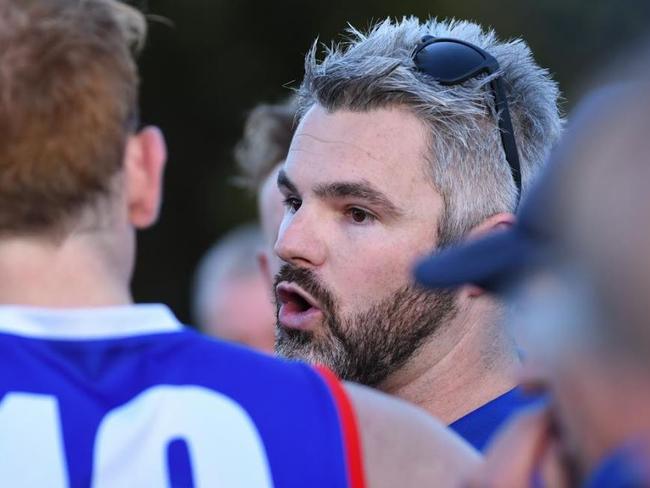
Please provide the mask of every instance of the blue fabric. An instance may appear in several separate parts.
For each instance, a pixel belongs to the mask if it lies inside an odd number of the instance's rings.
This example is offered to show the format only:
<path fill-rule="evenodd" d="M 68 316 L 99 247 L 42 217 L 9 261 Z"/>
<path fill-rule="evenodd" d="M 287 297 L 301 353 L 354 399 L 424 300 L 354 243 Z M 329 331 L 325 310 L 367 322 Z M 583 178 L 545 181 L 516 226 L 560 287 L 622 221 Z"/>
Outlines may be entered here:
<path fill-rule="evenodd" d="M 650 475 L 644 455 L 632 442 L 616 450 L 603 460 L 596 468 L 583 486 L 583 488 L 645 488 L 650 487 Z"/>
<path fill-rule="evenodd" d="M 0 415 L 4 401 L 12 394 L 45 395 L 56 399 L 69 483 L 73 487 L 90 487 L 93 468 L 93 453 L 98 427 L 108 414 L 147 390 L 160 385 L 190 385 L 217 392 L 229 398 L 248 414 L 262 441 L 274 485 L 280 487 L 347 487 L 347 469 L 339 415 L 332 394 L 322 377 L 307 366 L 273 358 L 232 345 L 208 339 L 188 330 L 178 332 L 96 340 L 51 340 L 0 333 Z M 183 440 L 171 439 L 164 456 L 171 485 L 184 486 L 192 480 L 188 465 L 192 454 Z M 146 418 L 133 425 L 143 431 L 151 421 L 165 420 Z M 214 465 L 219 467 L 219 459 L 213 459 Z M 5 411 L 3 420 L 10 422 Z M 124 449 L 137 449 L 137 444 Z"/>
<path fill-rule="evenodd" d="M 524 394 L 519 388 L 515 388 L 487 403 L 454 422 L 449 426 L 453 430 L 478 450 L 483 451 L 493 435 L 512 415 L 518 412 L 522 409 L 535 403 L 538 399 L 535 397 Z"/>

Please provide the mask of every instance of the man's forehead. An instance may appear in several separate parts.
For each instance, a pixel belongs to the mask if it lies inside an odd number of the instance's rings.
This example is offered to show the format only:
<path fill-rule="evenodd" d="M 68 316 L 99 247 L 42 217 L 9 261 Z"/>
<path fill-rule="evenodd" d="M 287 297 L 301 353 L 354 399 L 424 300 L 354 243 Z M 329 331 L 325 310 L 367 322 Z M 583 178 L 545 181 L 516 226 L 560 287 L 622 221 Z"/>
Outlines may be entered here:
<path fill-rule="evenodd" d="M 423 123 L 404 109 L 380 109 L 362 112 L 354 112 L 347 110 L 340 110 L 329 112 L 321 106 L 316 105 L 309 110 L 300 123 L 294 135 L 285 167 L 290 171 L 293 166 L 311 163 L 315 165 L 340 167 L 351 175 L 361 176 L 367 170 L 380 171 L 394 174 L 399 169 L 403 171 L 408 166 L 418 169 L 424 164 L 427 147 L 426 140 L 426 130 Z"/>
<path fill-rule="evenodd" d="M 335 138 L 333 134 L 323 133 L 322 138 L 320 133 L 313 131 L 297 131 L 294 137 L 288 154 L 294 157 L 309 157 L 310 154 L 316 155 L 324 152 L 333 158 L 354 158 L 358 160 L 366 158 L 380 162 L 386 159 L 386 155 L 375 149 L 370 148 L 358 143 L 352 139 L 346 140 L 346 138 Z"/>

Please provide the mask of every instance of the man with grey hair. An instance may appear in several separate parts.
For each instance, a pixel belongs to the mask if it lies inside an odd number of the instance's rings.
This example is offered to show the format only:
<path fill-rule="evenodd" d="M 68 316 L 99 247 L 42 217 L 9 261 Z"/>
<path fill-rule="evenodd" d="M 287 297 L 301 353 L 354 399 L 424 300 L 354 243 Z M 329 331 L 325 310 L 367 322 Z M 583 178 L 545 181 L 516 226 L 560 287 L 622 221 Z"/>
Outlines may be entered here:
<path fill-rule="evenodd" d="M 203 332 L 213 336 L 240 343 L 269 353 L 273 351 L 274 335 L 272 297 L 267 283 L 260 272 L 256 259 L 258 253 L 263 252 L 265 242 L 262 233 L 256 224 L 246 224 L 233 229 L 215 243 L 202 258 L 195 273 L 192 300 L 192 309 L 195 322 Z"/>
<path fill-rule="evenodd" d="M 557 105 L 559 90 L 546 71 L 535 64 L 524 41 L 498 42 L 494 33 L 469 22 L 420 21 L 412 17 L 400 21 L 384 20 L 365 33 L 352 29 L 347 43 L 329 48 L 323 61 L 316 60 L 316 46 L 307 55 L 305 77 L 300 88 L 300 120 L 286 161 L 277 179 L 287 206 L 275 249 L 284 263 L 276 278 L 278 330 L 275 350 L 282 355 L 325 364 L 346 379 L 366 384 L 416 403 L 450 425 L 479 449 L 510 412 L 524 402 L 515 388 L 518 356 L 514 341 L 500 325 L 500 307 L 480 290 L 469 286 L 456 291 L 425 292 L 414 285 L 409 274 L 416 259 L 453 242 L 512 224 L 521 190 L 526 190 L 562 130 Z"/>
<path fill-rule="evenodd" d="M 187 486 L 315 488 L 457 486 L 467 467 L 479 462 L 478 455 L 468 445 L 417 408 L 357 385 L 343 385 L 328 371 L 281 360 L 203 337 L 187 329 L 161 304 L 133 304 L 129 284 L 135 261 L 135 230 L 154 224 L 160 207 L 166 150 L 161 132 L 151 126 L 138 130 L 138 73 L 131 48 L 144 44 L 147 23 L 142 15 L 117 0 L 0 0 L 0 125 L 3 137 L 0 146 L 0 468 L 3 487 L 140 487 Z"/>

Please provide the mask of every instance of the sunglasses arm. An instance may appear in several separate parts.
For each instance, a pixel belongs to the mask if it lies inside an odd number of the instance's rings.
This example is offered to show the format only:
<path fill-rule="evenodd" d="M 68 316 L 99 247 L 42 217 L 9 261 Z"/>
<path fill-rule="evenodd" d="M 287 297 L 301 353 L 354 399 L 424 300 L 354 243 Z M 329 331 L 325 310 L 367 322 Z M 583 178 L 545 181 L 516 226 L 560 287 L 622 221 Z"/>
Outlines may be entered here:
<path fill-rule="evenodd" d="M 515 140 L 514 133 L 506 98 L 505 92 L 501 78 L 497 77 L 491 83 L 493 92 L 495 96 L 495 104 L 500 132 L 501 139 L 507 161 L 510 167 L 514 181 L 518 191 L 518 199 L 520 198 L 521 192 L 521 174 L 519 157 Z"/>

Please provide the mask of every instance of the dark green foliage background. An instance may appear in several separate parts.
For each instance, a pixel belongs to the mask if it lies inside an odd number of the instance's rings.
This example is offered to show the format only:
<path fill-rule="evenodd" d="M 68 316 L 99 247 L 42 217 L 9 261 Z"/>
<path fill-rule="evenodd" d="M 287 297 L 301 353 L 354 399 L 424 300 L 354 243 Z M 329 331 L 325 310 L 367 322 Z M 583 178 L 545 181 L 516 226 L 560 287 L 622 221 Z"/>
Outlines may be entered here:
<path fill-rule="evenodd" d="M 332 0 L 328 2 L 228 0 L 135 0 L 130 2 L 151 15 L 148 45 L 140 60 L 143 83 L 141 101 L 143 122 L 159 125 L 167 136 L 169 152 L 164 201 L 160 223 L 139 235 L 139 253 L 133 285 L 136 301 L 161 301 L 169 305 L 185 321 L 190 320 L 188 310 L 191 276 L 197 260 L 213 241 L 234 225 L 255 218 L 254 200 L 230 183 L 235 172 L 231 149 L 239 137 L 246 112 L 260 101 L 280 101 L 299 82 L 305 53 L 315 38 L 328 43 L 344 30 L 348 22 L 356 27 L 367 27 L 374 20 L 413 14 L 423 18 L 430 16 L 470 19 L 495 28 L 501 38 L 522 37 L 528 41 L 539 63 L 549 69 L 560 83 L 565 97 L 565 111 L 574 103 L 588 74 L 613 58 L 618 51 L 641 37 L 650 21 L 650 0 L 401 0 Z"/>

